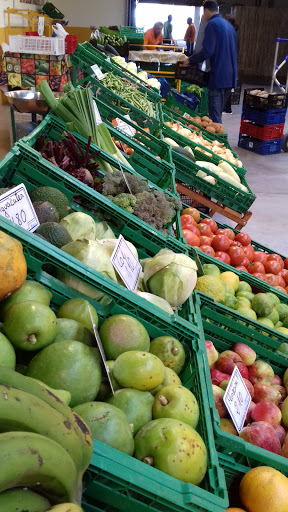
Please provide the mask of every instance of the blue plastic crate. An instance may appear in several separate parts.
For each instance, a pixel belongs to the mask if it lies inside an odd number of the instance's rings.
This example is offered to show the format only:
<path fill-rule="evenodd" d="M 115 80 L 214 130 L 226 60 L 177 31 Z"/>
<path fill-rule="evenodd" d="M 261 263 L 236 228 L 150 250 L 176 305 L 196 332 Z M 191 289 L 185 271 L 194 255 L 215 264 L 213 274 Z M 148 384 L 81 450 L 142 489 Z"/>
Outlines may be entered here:
<path fill-rule="evenodd" d="M 258 139 L 253 138 L 244 134 L 240 133 L 239 136 L 238 146 L 245 149 L 259 154 L 264 155 L 279 153 L 282 151 L 283 138 L 279 139 L 267 140 L 262 141 Z"/>
<path fill-rule="evenodd" d="M 268 125 L 281 124 L 285 123 L 285 119 L 287 110 L 287 108 L 281 109 L 273 109 L 265 111 L 254 109 L 247 108 L 244 104 L 243 106 L 242 119 L 252 121 L 264 125 Z"/>
<path fill-rule="evenodd" d="M 195 95 L 194 93 L 187 93 L 181 94 L 174 90 L 171 90 L 172 94 L 173 94 L 176 101 L 195 111 L 200 101 Z"/>

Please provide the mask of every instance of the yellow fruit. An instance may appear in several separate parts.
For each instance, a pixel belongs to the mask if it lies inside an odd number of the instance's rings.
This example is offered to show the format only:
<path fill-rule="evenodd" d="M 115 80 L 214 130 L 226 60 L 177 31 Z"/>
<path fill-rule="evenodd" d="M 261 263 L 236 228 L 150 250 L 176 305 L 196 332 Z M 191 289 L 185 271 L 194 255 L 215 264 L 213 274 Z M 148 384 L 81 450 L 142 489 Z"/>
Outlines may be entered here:
<path fill-rule="evenodd" d="M 233 289 L 236 292 L 238 290 L 240 282 L 238 275 L 231 271 L 225 271 L 227 272 L 223 272 L 220 276 L 220 279 L 225 283 L 229 284 Z"/>
<path fill-rule="evenodd" d="M 272 468 L 264 466 L 259 466 L 247 472 L 241 481 L 239 491 L 241 501 L 247 510 L 247 512 L 261 512 L 265 511 L 274 512 L 288 512 L 288 479 L 280 472 Z"/>
<path fill-rule="evenodd" d="M 226 509 L 227 512 L 246 512 L 244 509 L 235 507 L 230 508 Z"/>
<path fill-rule="evenodd" d="M 25 258 L 23 254 L 23 248 L 21 243 L 0 230 L 0 301 L 2 301 L 20 288 L 24 283 L 27 276 L 27 268 Z"/>

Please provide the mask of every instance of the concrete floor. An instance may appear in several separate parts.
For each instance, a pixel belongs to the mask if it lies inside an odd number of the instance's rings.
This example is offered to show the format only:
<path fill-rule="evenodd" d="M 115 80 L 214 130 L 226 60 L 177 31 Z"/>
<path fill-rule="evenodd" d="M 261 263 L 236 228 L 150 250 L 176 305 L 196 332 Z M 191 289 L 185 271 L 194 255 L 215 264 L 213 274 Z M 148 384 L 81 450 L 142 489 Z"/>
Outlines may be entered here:
<path fill-rule="evenodd" d="M 244 230 L 256 241 L 288 257 L 288 238 L 287 234 L 288 228 L 288 153 L 262 156 L 237 147 L 241 113 L 241 106 L 233 106 L 233 115 L 223 115 L 223 122 L 228 133 L 230 144 L 235 149 L 247 170 L 247 182 L 257 198 L 251 208 L 253 214 Z M 0 159 L 8 152 L 11 146 L 10 123 L 10 115 L 9 108 L 5 106 L 0 106 Z M 18 132 L 20 137 L 25 135 L 25 129 L 30 128 L 28 116 L 18 114 L 17 121 L 23 123 L 24 133 Z M 235 226 L 230 220 L 216 214 L 214 219 Z"/>

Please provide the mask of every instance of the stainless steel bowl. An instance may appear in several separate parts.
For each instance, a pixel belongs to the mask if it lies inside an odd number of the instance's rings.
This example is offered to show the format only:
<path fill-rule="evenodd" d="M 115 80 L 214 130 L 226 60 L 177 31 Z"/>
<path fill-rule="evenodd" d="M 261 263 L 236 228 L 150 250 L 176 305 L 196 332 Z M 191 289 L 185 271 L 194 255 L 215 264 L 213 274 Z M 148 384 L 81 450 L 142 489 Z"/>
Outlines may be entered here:
<path fill-rule="evenodd" d="M 40 92 L 36 92 L 31 90 L 18 90 L 16 91 L 10 91 L 5 93 L 9 103 L 17 112 L 24 113 L 32 113 L 30 114 L 44 113 L 48 111 L 48 106 L 44 98 Z M 64 93 L 60 92 L 53 92 L 55 98 L 59 98 Z"/>

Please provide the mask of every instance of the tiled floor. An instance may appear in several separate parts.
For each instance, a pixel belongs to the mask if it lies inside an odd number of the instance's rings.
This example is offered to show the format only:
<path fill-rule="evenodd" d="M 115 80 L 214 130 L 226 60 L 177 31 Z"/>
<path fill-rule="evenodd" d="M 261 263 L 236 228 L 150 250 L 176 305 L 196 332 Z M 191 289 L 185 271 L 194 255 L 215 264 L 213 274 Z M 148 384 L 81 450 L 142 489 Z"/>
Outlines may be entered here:
<path fill-rule="evenodd" d="M 247 181 L 257 198 L 251 209 L 253 214 L 245 229 L 251 236 L 255 240 L 288 257 L 288 152 L 275 155 L 262 156 L 242 149 L 237 146 L 241 112 L 240 106 L 233 106 L 233 115 L 223 115 L 223 121 L 228 133 L 230 143 L 239 155 L 247 170 Z M 9 108 L 0 106 L 0 159 L 8 152 L 11 146 L 10 128 L 10 115 Z M 22 123 L 18 132 L 18 136 L 23 136 L 31 128 L 29 116 L 23 115 L 18 115 L 16 120 Z M 230 224 L 228 219 L 218 216 L 218 220 Z"/>

